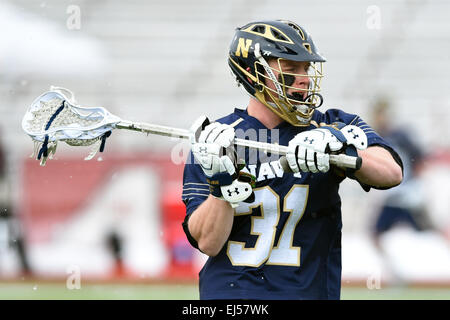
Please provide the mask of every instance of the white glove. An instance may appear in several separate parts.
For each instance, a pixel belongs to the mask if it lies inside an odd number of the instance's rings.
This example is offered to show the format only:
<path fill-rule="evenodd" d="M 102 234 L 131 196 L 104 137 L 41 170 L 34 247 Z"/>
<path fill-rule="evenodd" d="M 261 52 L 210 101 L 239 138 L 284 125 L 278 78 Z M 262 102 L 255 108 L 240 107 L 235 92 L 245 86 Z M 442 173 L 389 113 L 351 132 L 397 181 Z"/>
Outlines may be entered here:
<path fill-rule="evenodd" d="M 326 172 L 330 169 L 329 156 L 329 151 L 340 151 L 344 146 L 343 142 L 339 141 L 336 136 L 331 133 L 328 129 L 314 129 L 310 131 L 305 131 L 298 134 L 288 143 L 288 153 L 286 154 L 286 158 L 290 167 L 293 172 L 298 173 L 299 171 L 306 172 Z"/>
<path fill-rule="evenodd" d="M 215 122 L 208 125 L 201 131 L 198 139 L 193 136 L 191 143 L 191 148 L 195 158 L 202 168 L 206 176 L 210 177 L 217 173 L 222 172 L 229 171 L 234 167 L 232 159 L 230 158 L 230 154 L 227 155 L 224 151 L 231 146 L 232 141 L 234 140 L 235 134 L 234 128 L 228 125 Z M 196 121 L 191 129 L 192 132 L 198 131 L 198 124 Z"/>
<path fill-rule="evenodd" d="M 229 171 L 219 173 L 214 175 L 210 178 L 207 178 L 207 181 L 210 185 L 210 193 L 215 197 L 226 201 L 230 203 L 231 207 L 236 208 L 241 202 L 251 198 L 253 193 L 252 182 L 251 183 L 252 177 L 251 175 L 241 171 L 238 176 L 233 166 L 233 169 Z M 254 194 L 253 198 L 250 202 L 254 202 Z M 254 176 L 253 178 L 254 182 L 256 179 Z"/>
<path fill-rule="evenodd" d="M 293 138 L 289 143 L 286 158 L 292 171 L 296 173 L 300 171 L 305 172 L 326 172 L 330 169 L 329 157 L 329 153 L 333 152 L 338 153 L 344 149 L 347 145 L 352 145 L 358 149 L 363 150 L 367 148 L 367 137 L 363 130 L 356 126 L 339 123 L 340 130 L 335 127 L 328 126 L 300 133 Z"/>
<path fill-rule="evenodd" d="M 226 124 L 214 123 L 208 124 L 202 129 L 205 124 L 210 122 L 202 115 L 191 127 L 192 136 L 191 141 L 191 148 L 194 156 L 205 174 L 210 185 L 210 191 L 213 196 L 228 201 L 233 208 L 237 207 L 241 201 L 244 201 L 252 195 L 252 187 L 250 183 L 240 180 L 240 173 L 236 173 L 236 157 L 232 146 L 235 136 L 235 132 L 234 128 Z"/>
<path fill-rule="evenodd" d="M 343 127 L 340 130 L 346 139 L 346 144 L 348 145 L 352 145 L 358 149 L 361 150 L 365 150 L 368 146 L 368 142 L 367 137 L 365 133 L 360 127 L 353 125 L 347 125 Z"/>

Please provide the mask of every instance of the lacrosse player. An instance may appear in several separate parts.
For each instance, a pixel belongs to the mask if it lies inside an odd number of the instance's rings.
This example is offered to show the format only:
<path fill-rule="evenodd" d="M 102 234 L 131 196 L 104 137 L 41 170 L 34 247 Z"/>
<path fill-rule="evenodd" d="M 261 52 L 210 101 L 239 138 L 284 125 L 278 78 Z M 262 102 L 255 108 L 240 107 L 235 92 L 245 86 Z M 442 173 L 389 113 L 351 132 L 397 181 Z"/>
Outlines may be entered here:
<path fill-rule="evenodd" d="M 339 299 L 341 278 L 341 201 L 338 193 L 339 185 L 345 178 L 353 179 L 365 190 L 390 188 L 401 183 L 403 174 L 402 163 L 396 151 L 358 116 L 336 109 L 329 109 L 323 113 L 318 110 L 323 101 L 320 91 L 324 58 L 318 51 L 310 36 L 304 28 L 290 21 L 278 20 L 250 23 L 237 29 L 230 47 L 228 63 L 238 83 L 251 96 L 246 109 L 236 109 L 230 114 L 211 123 L 200 117 L 192 126 L 191 161 L 185 165 L 182 198 L 186 206 L 186 218 L 182 225 L 190 243 L 209 257 L 199 275 L 200 299 Z M 237 152 L 232 142 L 234 137 L 288 145 L 287 162 L 292 172 L 284 172 L 272 155 L 259 152 L 255 158 L 251 151 Z M 358 169 L 343 169 L 330 165 L 330 153 L 362 157 L 362 166 Z"/>

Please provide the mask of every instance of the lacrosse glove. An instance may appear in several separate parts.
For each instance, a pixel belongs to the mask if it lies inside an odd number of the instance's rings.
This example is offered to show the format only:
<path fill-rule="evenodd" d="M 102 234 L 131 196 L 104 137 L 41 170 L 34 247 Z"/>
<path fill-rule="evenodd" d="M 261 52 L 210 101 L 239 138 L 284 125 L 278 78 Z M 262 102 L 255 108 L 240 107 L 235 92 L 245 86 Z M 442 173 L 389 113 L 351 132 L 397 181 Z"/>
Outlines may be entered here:
<path fill-rule="evenodd" d="M 301 172 L 328 172 L 330 168 L 329 154 L 335 154 L 344 153 L 351 156 L 357 156 L 357 149 L 362 150 L 367 149 L 367 137 L 363 130 L 356 126 L 338 122 L 331 125 L 326 125 L 309 131 L 305 131 L 298 134 L 289 142 L 286 157 L 288 163 L 292 171 L 296 173 Z M 355 169 L 346 169 L 345 173 L 347 177 L 354 178 Z"/>
<path fill-rule="evenodd" d="M 255 185 L 256 178 L 248 173 L 241 171 L 245 166 L 245 162 L 237 161 L 237 155 L 234 148 L 233 143 L 235 136 L 234 128 L 228 125 L 215 122 L 211 124 L 205 116 L 202 116 L 189 128 L 192 133 L 191 142 L 191 147 L 194 157 L 202 169 L 206 176 L 210 192 L 215 197 L 224 200 L 230 203 L 233 208 L 237 207 L 241 201 L 252 203 L 254 200 L 253 188 Z"/>

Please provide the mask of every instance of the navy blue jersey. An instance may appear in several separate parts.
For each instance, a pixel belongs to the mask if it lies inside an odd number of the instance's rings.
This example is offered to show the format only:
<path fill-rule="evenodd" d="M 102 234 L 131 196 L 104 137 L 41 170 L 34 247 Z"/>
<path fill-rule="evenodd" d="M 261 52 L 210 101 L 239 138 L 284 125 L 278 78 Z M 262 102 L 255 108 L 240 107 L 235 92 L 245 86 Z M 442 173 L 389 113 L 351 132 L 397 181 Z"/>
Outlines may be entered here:
<path fill-rule="evenodd" d="M 234 222 L 229 238 L 217 256 L 209 258 L 199 274 L 200 299 L 339 299 L 341 278 L 341 201 L 338 193 L 339 185 L 344 178 L 332 170 L 326 173 L 284 173 L 277 160 L 280 156 L 267 154 L 260 151 L 245 149 L 243 153 L 238 151 L 246 160 L 246 170 L 256 176 L 255 201 L 251 203 L 241 203 L 235 210 Z M 357 116 L 333 108 L 324 113 L 315 111 L 310 127 L 296 127 L 284 122 L 272 130 L 267 129 L 263 124 L 243 110 L 236 109 L 233 113 L 216 121 L 233 125 L 236 131 L 236 137 L 286 145 L 301 131 L 314 129 L 322 123 L 329 124 L 337 121 L 360 126 L 367 134 L 369 145 L 379 145 L 387 148 L 396 157 L 392 147 Z M 187 215 L 191 214 L 209 195 L 208 187 L 205 176 L 200 166 L 189 161 L 184 170 L 182 199 L 186 205 Z M 368 190 L 370 186 L 362 185 Z"/>

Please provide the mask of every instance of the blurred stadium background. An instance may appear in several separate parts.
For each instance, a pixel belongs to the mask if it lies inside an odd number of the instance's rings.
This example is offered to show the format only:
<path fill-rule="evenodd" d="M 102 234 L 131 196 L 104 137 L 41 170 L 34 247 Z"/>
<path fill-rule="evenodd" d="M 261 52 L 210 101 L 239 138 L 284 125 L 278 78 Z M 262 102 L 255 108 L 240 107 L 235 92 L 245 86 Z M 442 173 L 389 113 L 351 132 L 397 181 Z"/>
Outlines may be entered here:
<path fill-rule="evenodd" d="M 88 162 L 82 160 L 89 150 L 59 145 L 55 160 L 50 160 L 45 167 L 29 157 L 33 147 L 31 140 L 21 130 L 21 119 L 29 104 L 52 85 L 70 88 L 81 105 L 101 106 L 126 119 L 186 128 L 202 113 L 213 119 L 229 113 L 234 107 L 244 108 L 248 97 L 235 86 L 226 62 L 228 48 L 234 28 L 253 20 L 285 18 L 306 26 L 321 51 L 327 58 L 325 79 L 323 85 L 326 107 L 340 107 L 360 115 L 370 124 L 372 120 L 371 106 L 378 97 L 387 97 L 391 103 L 390 116 L 395 125 L 407 129 L 428 156 L 421 176 L 425 189 L 417 192 L 428 212 L 432 227 L 422 233 L 400 225 L 381 235 L 382 253 L 377 250 L 370 237 L 374 220 L 387 193 L 376 191 L 365 193 L 354 183 L 346 181 L 342 185 L 343 211 L 343 299 L 450 299 L 450 125 L 449 62 L 450 42 L 449 2 L 444 0 L 375 0 L 260 1 L 156 0 L 64 1 L 1 0 L 0 5 L 0 135 L 4 167 L 1 186 L 0 239 L 0 299 L 197 299 L 197 274 L 206 258 L 189 247 L 180 226 L 185 211 L 181 201 L 182 157 L 187 145 L 177 140 L 154 136 L 147 137 L 131 132 L 115 132 L 108 140 L 105 152 Z"/>

